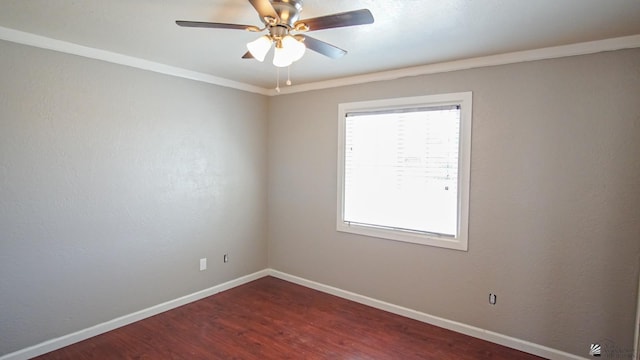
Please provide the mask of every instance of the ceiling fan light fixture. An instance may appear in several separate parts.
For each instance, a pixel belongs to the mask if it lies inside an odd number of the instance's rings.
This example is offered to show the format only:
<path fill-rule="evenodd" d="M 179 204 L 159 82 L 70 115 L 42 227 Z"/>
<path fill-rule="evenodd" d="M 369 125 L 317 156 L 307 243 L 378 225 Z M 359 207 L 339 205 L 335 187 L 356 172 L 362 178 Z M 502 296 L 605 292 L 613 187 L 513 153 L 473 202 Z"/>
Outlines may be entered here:
<path fill-rule="evenodd" d="M 278 42 L 275 47 L 274 52 L 273 65 L 277 67 L 287 67 L 291 65 L 293 61 L 290 55 L 280 42 Z"/>
<path fill-rule="evenodd" d="M 266 35 L 264 35 L 255 40 L 251 42 L 247 43 L 247 48 L 253 57 L 258 61 L 263 62 L 266 56 L 272 45 L 272 41 L 270 37 Z"/>
<path fill-rule="evenodd" d="M 300 60 L 303 56 L 307 47 L 303 43 L 292 36 L 287 34 L 282 40 L 282 47 L 284 48 L 292 62 Z"/>

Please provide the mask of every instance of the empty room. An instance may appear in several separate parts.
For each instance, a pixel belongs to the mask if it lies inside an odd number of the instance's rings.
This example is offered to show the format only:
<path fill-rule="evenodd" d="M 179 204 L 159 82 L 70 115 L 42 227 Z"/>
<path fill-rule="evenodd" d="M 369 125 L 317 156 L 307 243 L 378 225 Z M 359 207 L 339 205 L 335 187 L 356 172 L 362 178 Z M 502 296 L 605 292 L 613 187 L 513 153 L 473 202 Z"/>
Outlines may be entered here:
<path fill-rule="evenodd" d="M 441 1 L 199 0 L 126 1 L 4 0 L 0 2 L 0 359 L 592 359 L 639 359 L 640 207 L 640 0 Z"/>

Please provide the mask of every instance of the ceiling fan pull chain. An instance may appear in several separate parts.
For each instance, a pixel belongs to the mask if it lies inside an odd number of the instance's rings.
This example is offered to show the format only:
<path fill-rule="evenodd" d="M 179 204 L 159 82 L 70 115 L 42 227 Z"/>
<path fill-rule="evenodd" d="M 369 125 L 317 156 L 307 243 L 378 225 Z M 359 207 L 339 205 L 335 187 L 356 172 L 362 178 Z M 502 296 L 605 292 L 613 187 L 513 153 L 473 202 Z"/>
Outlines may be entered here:
<path fill-rule="evenodd" d="M 290 79 L 290 66 L 291 68 L 290 64 L 287 68 L 287 78 L 286 85 L 291 86 L 292 84 L 291 80 Z"/>
<path fill-rule="evenodd" d="M 279 67 L 276 67 L 277 72 L 277 76 L 276 76 L 277 78 L 275 91 L 279 93 L 280 92 L 279 81 Z"/>

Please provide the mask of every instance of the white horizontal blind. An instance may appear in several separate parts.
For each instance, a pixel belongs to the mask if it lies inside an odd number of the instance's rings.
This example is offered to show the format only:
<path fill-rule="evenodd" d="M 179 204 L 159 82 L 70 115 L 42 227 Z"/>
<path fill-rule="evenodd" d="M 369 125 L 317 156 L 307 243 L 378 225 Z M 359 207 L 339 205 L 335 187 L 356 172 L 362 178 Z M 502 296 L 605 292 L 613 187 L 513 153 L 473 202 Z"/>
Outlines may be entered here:
<path fill-rule="evenodd" d="M 345 122 L 344 193 L 344 221 L 348 223 L 417 232 L 423 232 L 453 237 L 457 237 L 458 221 L 458 164 L 460 117 L 460 107 L 456 105 L 346 113 Z"/>

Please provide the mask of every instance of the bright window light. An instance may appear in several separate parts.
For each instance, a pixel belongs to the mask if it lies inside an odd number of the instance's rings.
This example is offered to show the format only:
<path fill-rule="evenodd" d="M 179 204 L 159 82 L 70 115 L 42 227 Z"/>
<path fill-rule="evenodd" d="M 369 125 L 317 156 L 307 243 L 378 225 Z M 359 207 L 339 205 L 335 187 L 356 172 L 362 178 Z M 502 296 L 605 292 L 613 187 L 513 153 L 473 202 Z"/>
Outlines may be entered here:
<path fill-rule="evenodd" d="M 471 93 L 449 94 L 453 99 L 447 102 L 448 96 L 424 97 L 341 105 L 339 175 L 340 187 L 337 230 L 466 250 L 467 244 L 468 193 L 470 137 L 470 115 Z"/>

